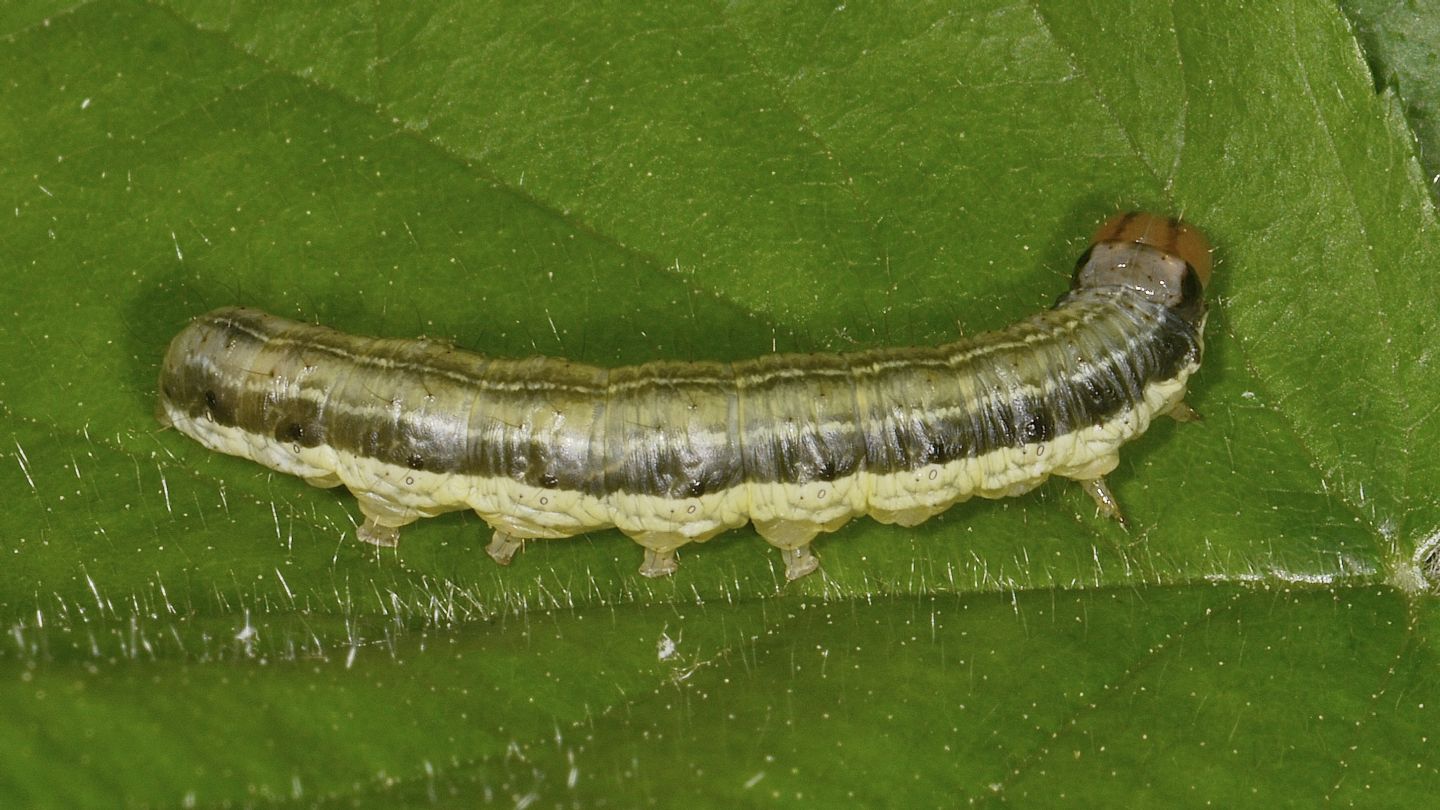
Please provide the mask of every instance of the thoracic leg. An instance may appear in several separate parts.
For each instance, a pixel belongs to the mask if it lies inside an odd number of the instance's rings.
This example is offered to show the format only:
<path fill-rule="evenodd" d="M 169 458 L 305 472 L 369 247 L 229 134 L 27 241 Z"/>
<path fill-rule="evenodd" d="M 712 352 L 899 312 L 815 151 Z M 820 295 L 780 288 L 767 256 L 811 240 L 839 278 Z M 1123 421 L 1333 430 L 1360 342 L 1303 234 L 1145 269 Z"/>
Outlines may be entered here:
<path fill-rule="evenodd" d="M 496 563 L 503 566 L 509 564 L 514 556 L 523 546 L 523 539 L 517 538 L 501 530 L 495 530 L 491 542 L 487 545 L 486 551 Z"/>
<path fill-rule="evenodd" d="M 1095 502 L 1101 514 L 1117 521 L 1123 526 L 1126 522 L 1117 500 L 1111 492 L 1105 482 L 1103 477 L 1079 481 L 1085 490 Z"/>

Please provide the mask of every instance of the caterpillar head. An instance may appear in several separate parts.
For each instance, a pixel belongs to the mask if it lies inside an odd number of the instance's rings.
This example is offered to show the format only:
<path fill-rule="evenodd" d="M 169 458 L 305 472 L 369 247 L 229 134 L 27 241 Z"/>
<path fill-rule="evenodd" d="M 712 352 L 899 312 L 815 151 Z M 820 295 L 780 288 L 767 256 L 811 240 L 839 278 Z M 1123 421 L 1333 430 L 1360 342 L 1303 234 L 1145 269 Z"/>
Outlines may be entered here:
<path fill-rule="evenodd" d="M 1206 310 L 1203 294 L 1211 275 L 1211 249 L 1205 237 L 1199 230 L 1176 219 L 1138 212 L 1114 215 L 1097 229 L 1091 246 L 1077 263 L 1071 289 L 1123 286 L 1138 292 L 1151 300 L 1171 308 L 1189 321 L 1200 322 Z"/>

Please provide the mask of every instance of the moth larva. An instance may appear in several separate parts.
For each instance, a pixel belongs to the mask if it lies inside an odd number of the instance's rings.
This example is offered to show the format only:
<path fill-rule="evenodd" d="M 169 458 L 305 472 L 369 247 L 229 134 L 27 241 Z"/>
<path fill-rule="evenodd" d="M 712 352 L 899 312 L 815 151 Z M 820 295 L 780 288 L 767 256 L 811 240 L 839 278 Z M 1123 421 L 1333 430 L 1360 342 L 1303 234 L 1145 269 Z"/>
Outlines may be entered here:
<path fill-rule="evenodd" d="M 998 331 L 936 347 L 883 349 L 846 354 L 772 355 L 737 363 L 657 362 L 608 370 L 554 358 L 504 359 L 481 356 L 427 340 L 366 339 L 241 308 L 218 309 L 191 322 L 169 345 L 160 379 L 159 418 L 212 449 L 241 456 L 323 487 L 343 484 L 358 498 L 365 520 L 356 533 L 371 544 L 395 545 L 399 529 L 421 517 L 470 508 L 496 530 L 487 552 L 506 564 L 525 539 L 565 537 L 613 525 L 646 548 L 641 574 L 658 577 L 676 570 L 675 549 L 751 522 L 762 537 L 782 551 L 788 579 L 797 579 L 818 567 L 809 542 L 861 514 L 910 527 L 973 495 L 992 498 L 1024 494 L 1053 474 L 1081 481 L 1104 513 L 1121 516 L 1103 478 L 1118 464 L 1118 447 L 1142 433 L 1156 414 L 1190 418 L 1183 392 L 1201 357 L 1211 251 L 1200 232 L 1175 220 L 1134 212 L 1106 221 L 1076 267 L 1071 288 L 1053 308 Z"/>

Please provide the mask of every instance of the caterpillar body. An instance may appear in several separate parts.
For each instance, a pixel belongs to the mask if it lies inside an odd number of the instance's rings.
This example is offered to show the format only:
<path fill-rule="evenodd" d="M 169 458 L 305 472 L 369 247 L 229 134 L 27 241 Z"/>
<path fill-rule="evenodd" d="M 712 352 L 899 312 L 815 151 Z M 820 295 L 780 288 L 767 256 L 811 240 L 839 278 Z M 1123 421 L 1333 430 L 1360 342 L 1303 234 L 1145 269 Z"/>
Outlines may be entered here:
<path fill-rule="evenodd" d="M 770 355 L 743 362 L 660 362 L 606 369 L 554 358 L 500 359 L 429 341 L 356 337 L 242 308 L 218 309 L 192 321 L 169 345 L 159 381 L 158 418 L 213 450 L 241 456 L 323 487 L 345 485 L 358 499 L 364 518 L 357 536 L 376 545 L 395 545 L 399 528 L 423 517 L 471 508 L 495 530 L 487 552 L 506 564 L 525 539 L 563 537 L 614 526 L 646 549 L 641 574 L 660 577 L 676 570 L 675 550 L 748 523 L 783 554 L 788 579 L 800 578 L 818 567 L 809 543 L 860 514 L 909 527 L 975 495 L 991 498 L 1019 495 L 1057 475 L 1081 481 L 1104 513 L 1121 518 L 1103 477 L 1117 466 L 1119 446 L 1143 433 L 1155 415 L 1194 416 L 1183 400 L 1187 380 L 1200 364 L 1211 250 L 1199 231 L 1174 219 L 1132 212 L 1107 220 L 1075 267 L 1071 288 L 1054 307 L 999 331 L 935 347 L 881 349 L 845 354 Z"/>

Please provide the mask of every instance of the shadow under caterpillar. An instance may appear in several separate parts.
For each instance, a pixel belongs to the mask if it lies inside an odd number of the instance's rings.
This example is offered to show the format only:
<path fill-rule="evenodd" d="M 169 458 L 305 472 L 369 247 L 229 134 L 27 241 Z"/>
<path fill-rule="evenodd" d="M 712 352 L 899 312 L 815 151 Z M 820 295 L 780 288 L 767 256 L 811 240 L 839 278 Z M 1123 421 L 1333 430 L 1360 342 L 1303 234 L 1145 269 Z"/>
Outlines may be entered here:
<path fill-rule="evenodd" d="M 472 509 L 495 530 L 487 552 L 504 565 L 528 538 L 559 538 L 613 526 L 646 548 L 641 574 L 654 577 L 676 570 L 675 549 L 751 522 L 764 539 L 781 550 L 789 580 L 816 570 L 810 541 L 860 515 L 910 527 L 974 495 L 991 498 L 1019 495 L 1057 474 L 1081 482 L 1103 512 L 1120 520 L 1121 511 L 1102 478 L 1117 466 L 1119 446 L 1143 433 L 1155 415 L 1194 418 L 1183 400 L 1187 381 L 1201 360 L 1211 250 L 1199 231 L 1174 219 L 1131 212 L 1107 220 L 1076 265 L 1071 288 L 1053 307 L 1001 330 L 934 347 L 890 348 L 841 354 L 769 355 L 742 362 L 658 362 L 608 369 L 547 357 L 496 359 L 427 340 L 367 339 L 242 308 L 218 309 L 192 321 L 168 346 L 159 382 L 158 418 L 213 450 L 241 456 L 324 488 L 343 484 L 358 498 L 365 519 L 356 534 L 369 543 L 394 546 L 404 525 L 448 511 Z"/>

